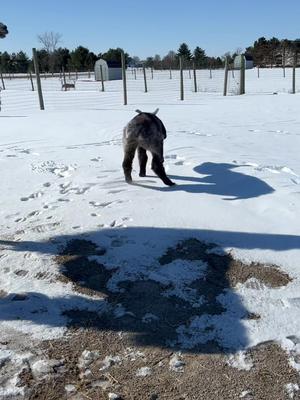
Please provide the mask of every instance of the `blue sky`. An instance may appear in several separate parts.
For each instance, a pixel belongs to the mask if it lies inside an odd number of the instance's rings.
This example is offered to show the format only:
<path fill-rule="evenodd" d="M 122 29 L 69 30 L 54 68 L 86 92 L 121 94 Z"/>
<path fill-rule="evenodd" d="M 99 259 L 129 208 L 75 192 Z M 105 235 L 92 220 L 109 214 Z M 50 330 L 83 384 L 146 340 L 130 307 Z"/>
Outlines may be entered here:
<path fill-rule="evenodd" d="M 180 43 L 186 42 L 192 51 L 197 45 L 203 48 L 209 56 L 221 55 L 228 51 L 233 51 L 237 48 L 243 48 L 252 44 L 259 36 L 295 39 L 300 37 L 300 0 L 204 0 L 113 0 L 91 0 L 87 1 L 71 0 L 53 0 L 49 1 L 31 0 L 22 1 L 0 0 L 0 21 L 8 25 L 9 35 L 0 41 L 0 51 L 12 52 L 22 50 L 31 55 L 31 47 L 40 47 L 36 35 L 50 30 L 62 34 L 61 46 L 73 49 L 80 45 L 85 46 L 96 53 L 103 52 L 112 47 L 122 47 L 132 56 L 136 55 L 142 58 L 159 54 L 163 56 L 170 50 L 177 50 Z"/>

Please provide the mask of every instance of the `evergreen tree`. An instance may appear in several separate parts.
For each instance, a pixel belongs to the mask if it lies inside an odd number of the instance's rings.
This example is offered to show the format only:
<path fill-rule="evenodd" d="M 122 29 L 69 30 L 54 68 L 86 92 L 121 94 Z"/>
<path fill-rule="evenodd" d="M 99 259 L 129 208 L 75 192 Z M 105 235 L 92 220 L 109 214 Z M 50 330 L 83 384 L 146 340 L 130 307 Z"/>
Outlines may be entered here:
<path fill-rule="evenodd" d="M 1 58 L 0 62 L 1 70 L 4 72 L 11 72 L 10 69 L 10 57 L 9 53 L 5 51 L 1 54 Z"/>
<path fill-rule="evenodd" d="M 86 62 L 87 57 L 89 53 L 89 50 L 86 48 L 82 46 L 78 46 L 75 50 L 70 53 L 71 56 L 69 68 L 75 70 L 79 71 L 83 71 L 85 70 Z"/>
<path fill-rule="evenodd" d="M 29 68 L 30 62 L 30 61 L 27 55 L 22 51 L 21 51 L 17 53 L 15 57 L 16 65 L 15 72 L 20 73 L 27 73 Z"/>
<path fill-rule="evenodd" d="M 197 46 L 194 51 L 193 54 L 193 59 L 195 63 L 196 67 L 200 67 L 201 68 L 206 67 L 207 63 L 207 57 L 204 50 L 198 46 Z"/>
<path fill-rule="evenodd" d="M 8 33 L 8 31 L 7 26 L 0 22 L 0 38 L 5 38 Z"/>
<path fill-rule="evenodd" d="M 186 43 L 182 43 L 179 48 L 176 55 L 181 56 L 185 59 L 183 60 L 190 61 L 192 57 L 191 51 Z"/>
<path fill-rule="evenodd" d="M 112 49 L 111 47 L 108 51 L 102 54 L 102 58 L 107 61 L 112 62 L 121 63 L 121 53 L 122 49 L 120 48 Z M 127 65 L 129 58 L 129 54 L 127 53 L 125 53 L 125 62 Z"/>

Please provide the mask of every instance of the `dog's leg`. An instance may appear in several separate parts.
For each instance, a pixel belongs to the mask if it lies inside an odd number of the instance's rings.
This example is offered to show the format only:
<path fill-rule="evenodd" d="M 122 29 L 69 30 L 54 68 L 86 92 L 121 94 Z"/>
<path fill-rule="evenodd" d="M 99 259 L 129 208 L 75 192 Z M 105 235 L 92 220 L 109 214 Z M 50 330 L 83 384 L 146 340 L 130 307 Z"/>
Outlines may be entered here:
<path fill-rule="evenodd" d="M 132 165 L 135 153 L 137 146 L 136 144 L 131 144 L 129 145 L 125 145 L 124 148 L 124 157 L 122 165 L 126 182 L 128 183 L 132 183 L 132 178 L 131 174 L 132 170 Z"/>
<path fill-rule="evenodd" d="M 152 168 L 155 173 L 166 185 L 171 186 L 175 185 L 175 183 L 170 180 L 167 176 L 162 162 L 160 157 L 156 154 L 152 153 L 153 157 L 152 162 Z"/>
<path fill-rule="evenodd" d="M 138 147 L 138 156 L 140 168 L 140 171 L 139 176 L 141 177 L 145 177 L 146 175 L 146 166 L 148 158 L 147 155 L 146 150 L 141 147 Z"/>

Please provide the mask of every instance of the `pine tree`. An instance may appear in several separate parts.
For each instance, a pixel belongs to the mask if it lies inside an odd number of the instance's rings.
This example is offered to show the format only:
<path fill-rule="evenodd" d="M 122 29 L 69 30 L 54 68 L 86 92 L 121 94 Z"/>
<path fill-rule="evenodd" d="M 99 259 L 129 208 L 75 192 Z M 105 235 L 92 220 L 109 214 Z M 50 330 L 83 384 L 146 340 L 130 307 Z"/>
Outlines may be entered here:
<path fill-rule="evenodd" d="M 207 57 L 204 50 L 198 46 L 197 46 L 194 51 L 193 53 L 193 57 L 196 67 L 200 67 L 201 68 L 206 67 L 207 63 Z"/>
<path fill-rule="evenodd" d="M 187 44 L 186 43 L 182 43 L 179 48 L 176 55 L 181 56 L 185 59 L 183 60 L 190 61 L 192 59 L 192 55 L 190 50 Z"/>
<path fill-rule="evenodd" d="M 8 33 L 8 31 L 7 26 L 0 22 L 0 38 L 5 38 Z"/>

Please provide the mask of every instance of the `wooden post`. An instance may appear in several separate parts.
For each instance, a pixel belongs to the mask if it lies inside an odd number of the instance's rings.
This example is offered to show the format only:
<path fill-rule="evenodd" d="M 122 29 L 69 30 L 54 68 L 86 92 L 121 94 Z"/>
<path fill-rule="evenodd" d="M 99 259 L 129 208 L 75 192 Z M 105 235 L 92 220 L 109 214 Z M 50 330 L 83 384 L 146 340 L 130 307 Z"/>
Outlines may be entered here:
<path fill-rule="evenodd" d="M 2 71 L 3 70 L 0 70 L 0 74 L 2 85 L 2 89 L 5 90 L 5 85 L 3 76 Z"/>
<path fill-rule="evenodd" d="M 151 67 L 151 77 L 153 81 L 153 67 Z"/>
<path fill-rule="evenodd" d="M 245 59 L 244 55 L 241 55 L 241 59 L 240 74 L 240 95 L 245 94 Z"/>
<path fill-rule="evenodd" d="M 296 68 L 297 60 L 297 56 L 295 53 L 294 58 L 293 64 L 292 77 L 292 94 L 295 94 L 296 92 Z"/>
<path fill-rule="evenodd" d="M 193 61 L 193 70 L 194 86 L 194 90 L 196 94 L 197 91 L 197 86 L 196 73 L 195 64 Z"/>
<path fill-rule="evenodd" d="M 65 71 L 63 66 L 62 71 L 63 77 L 64 89 L 66 91 L 67 91 L 66 80 Z"/>
<path fill-rule="evenodd" d="M 32 75 L 31 71 L 29 71 L 29 79 L 30 77 L 32 91 L 34 91 L 34 86 L 33 82 Z"/>
<path fill-rule="evenodd" d="M 34 48 L 32 49 L 33 53 L 33 59 L 35 72 L 36 76 L 38 93 L 39 99 L 40 109 L 43 110 L 44 110 L 44 104 L 42 92 L 41 82 L 40 78 L 38 61 L 37 56 L 36 48 Z"/>
<path fill-rule="evenodd" d="M 102 92 L 106 91 L 105 90 L 104 85 L 103 70 L 102 65 L 100 65 L 100 72 L 101 80 Z"/>
<path fill-rule="evenodd" d="M 257 76 L 259 79 L 260 75 L 260 70 L 258 65 L 257 67 Z"/>
<path fill-rule="evenodd" d="M 225 64 L 224 77 L 224 83 L 223 96 L 226 96 L 227 94 L 228 77 L 228 59 L 226 56 L 225 60 Z"/>
<path fill-rule="evenodd" d="M 170 66 L 170 79 L 172 79 L 172 70 Z"/>
<path fill-rule="evenodd" d="M 146 73 L 145 66 L 143 66 L 143 70 L 144 82 L 145 93 L 147 93 L 148 92 L 147 87 Z"/>
<path fill-rule="evenodd" d="M 212 79 L 212 67 L 210 63 L 210 79 Z"/>
<path fill-rule="evenodd" d="M 134 78 L 136 81 L 137 77 L 136 72 L 136 68 L 134 68 Z"/>
<path fill-rule="evenodd" d="M 123 50 L 121 50 L 121 54 L 122 70 L 123 88 L 124 101 L 124 105 L 127 105 L 127 93 L 126 76 L 126 70 L 125 59 L 125 55 Z"/>
<path fill-rule="evenodd" d="M 183 63 L 182 56 L 179 57 L 180 74 L 180 100 L 183 101 L 184 99 L 184 91 L 183 74 Z"/>

